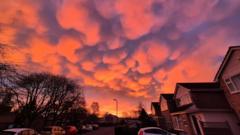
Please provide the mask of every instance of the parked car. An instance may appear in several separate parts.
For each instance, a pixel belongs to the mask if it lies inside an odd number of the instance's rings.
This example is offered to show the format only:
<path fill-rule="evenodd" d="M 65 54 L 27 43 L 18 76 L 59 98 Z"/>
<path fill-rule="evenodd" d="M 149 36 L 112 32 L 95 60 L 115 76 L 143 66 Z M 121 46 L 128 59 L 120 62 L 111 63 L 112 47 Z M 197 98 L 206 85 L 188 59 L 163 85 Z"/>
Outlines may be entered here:
<path fill-rule="evenodd" d="M 38 132 L 33 129 L 27 128 L 12 128 L 10 129 L 6 129 L 2 131 L 0 131 L 0 135 L 40 135 Z"/>
<path fill-rule="evenodd" d="M 145 128 L 141 128 L 138 133 L 138 135 L 177 135 L 172 133 L 171 133 L 167 131 L 157 127 L 147 127 Z"/>
<path fill-rule="evenodd" d="M 93 126 L 89 124 L 85 124 L 87 125 L 82 125 L 82 126 L 81 130 L 84 131 L 92 131 L 93 130 Z"/>
<path fill-rule="evenodd" d="M 76 135 L 78 133 L 78 129 L 74 126 L 67 126 L 63 129 L 65 129 L 66 133 L 65 135 Z"/>
<path fill-rule="evenodd" d="M 91 124 L 91 125 L 93 128 L 95 130 L 99 128 L 99 125 L 97 124 Z"/>
<path fill-rule="evenodd" d="M 46 135 L 65 135 L 66 132 L 65 131 L 62 127 L 58 126 L 50 126 L 43 128 L 42 132 L 41 133 L 41 134 Z"/>

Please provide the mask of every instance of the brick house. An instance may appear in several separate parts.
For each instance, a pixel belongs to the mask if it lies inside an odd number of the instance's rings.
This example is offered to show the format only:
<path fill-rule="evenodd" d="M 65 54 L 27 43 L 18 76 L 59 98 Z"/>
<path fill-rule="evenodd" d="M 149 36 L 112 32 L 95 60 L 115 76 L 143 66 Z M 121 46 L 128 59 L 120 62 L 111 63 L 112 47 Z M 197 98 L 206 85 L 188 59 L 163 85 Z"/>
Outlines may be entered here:
<path fill-rule="evenodd" d="M 221 86 L 224 91 L 226 97 L 229 103 L 234 111 L 238 117 L 238 123 L 240 123 L 240 46 L 234 46 L 229 48 L 221 65 L 214 79 L 214 81 L 219 82 Z"/>
<path fill-rule="evenodd" d="M 160 120 L 161 114 L 160 106 L 159 102 L 152 102 L 151 105 L 151 111 L 152 117 L 159 127 L 160 124 Z"/>
<path fill-rule="evenodd" d="M 160 103 L 161 111 L 161 118 L 160 122 L 161 124 L 161 128 L 163 128 L 167 130 L 173 130 L 173 127 L 171 115 L 170 113 L 174 111 L 175 107 L 175 101 L 173 100 L 174 94 L 160 94 L 159 103 Z"/>
<path fill-rule="evenodd" d="M 174 129 L 180 132 L 180 134 L 187 135 L 208 135 L 212 134 L 223 135 L 238 135 L 240 132 L 239 126 L 238 128 L 236 117 L 232 111 L 225 97 L 224 93 L 222 89 L 220 89 L 219 83 L 211 82 L 206 83 L 177 83 L 174 95 L 174 99 L 176 103 L 175 111 L 171 113 L 173 124 Z"/>

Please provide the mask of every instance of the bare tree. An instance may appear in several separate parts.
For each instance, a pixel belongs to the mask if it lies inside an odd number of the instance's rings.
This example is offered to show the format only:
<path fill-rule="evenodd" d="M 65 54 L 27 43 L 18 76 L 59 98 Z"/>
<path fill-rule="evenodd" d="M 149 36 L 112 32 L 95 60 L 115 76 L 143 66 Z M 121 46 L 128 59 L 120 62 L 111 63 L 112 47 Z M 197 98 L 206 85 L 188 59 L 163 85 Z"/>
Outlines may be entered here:
<path fill-rule="evenodd" d="M 80 87 L 76 82 L 63 76 L 55 75 L 48 73 L 31 73 L 33 74 L 23 75 L 17 82 L 18 87 L 17 92 L 20 98 L 19 106 L 19 110 L 20 114 L 19 121 L 24 121 L 25 126 L 30 126 L 35 119 L 39 117 L 43 117 L 47 119 L 52 116 L 52 120 L 55 121 L 65 112 L 69 111 L 75 101 L 79 99 L 82 95 L 81 91 L 79 91 Z"/>
<path fill-rule="evenodd" d="M 12 64 L 11 64 L 4 60 L 5 58 L 6 51 L 8 51 L 10 46 L 3 44 L 0 43 L 0 110 L 5 110 L 10 111 L 14 104 L 13 100 L 12 99 L 14 98 L 16 102 L 18 98 L 16 91 L 15 93 L 15 87 L 16 89 L 15 83 L 14 83 L 19 76 L 19 75 L 15 67 L 17 66 Z"/>

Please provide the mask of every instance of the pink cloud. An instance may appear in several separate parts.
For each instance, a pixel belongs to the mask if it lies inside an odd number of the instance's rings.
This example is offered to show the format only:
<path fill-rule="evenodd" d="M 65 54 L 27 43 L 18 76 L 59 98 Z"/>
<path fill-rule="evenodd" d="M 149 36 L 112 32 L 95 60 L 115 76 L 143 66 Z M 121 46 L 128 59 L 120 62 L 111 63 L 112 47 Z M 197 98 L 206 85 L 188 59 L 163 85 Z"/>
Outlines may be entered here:
<path fill-rule="evenodd" d="M 132 1 L 126 0 L 118 0 L 116 3 L 116 8 L 117 12 L 121 15 L 121 22 L 126 36 L 130 39 L 135 39 L 140 37 L 141 36 L 150 32 L 152 27 L 155 25 L 157 25 L 161 26 L 164 22 L 165 20 L 161 17 L 157 18 L 157 17 L 153 15 L 151 8 L 152 3 L 153 5 L 153 0 L 130 0 Z"/>
<path fill-rule="evenodd" d="M 85 1 L 71 0 L 73 1 L 64 0 L 57 12 L 57 18 L 62 27 L 67 28 L 65 29 L 70 29 L 72 28 L 77 30 L 85 35 L 84 42 L 88 45 L 94 45 L 100 41 L 101 40 L 100 33 L 99 34 L 100 28 L 99 23 L 95 20 L 91 18 L 90 13 L 86 7 L 85 8 L 84 3 Z"/>
<path fill-rule="evenodd" d="M 167 45 L 154 41 L 147 41 L 142 43 L 141 43 L 139 47 L 137 49 L 133 55 L 132 59 L 133 59 L 138 62 L 138 67 L 136 67 L 136 70 L 141 73 L 148 73 L 152 71 L 154 67 L 155 67 L 161 64 L 165 61 L 166 61 L 170 53 L 168 48 Z"/>
<path fill-rule="evenodd" d="M 125 58 L 126 58 L 127 54 L 127 52 L 125 51 L 120 51 L 113 53 L 109 54 L 105 54 L 103 57 L 103 63 L 108 64 L 117 64 L 122 60 Z"/>
<path fill-rule="evenodd" d="M 93 72 L 96 66 L 97 65 L 93 62 L 88 60 L 87 61 L 83 61 L 81 62 L 81 66 L 84 70 L 88 71 L 92 71 Z"/>
<path fill-rule="evenodd" d="M 76 39 L 68 37 L 61 37 L 61 38 L 58 45 L 57 46 L 57 52 L 61 55 L 65 57 L 70 61 L 74 63 L 78 61 L 78 58 L 75 52 L 77 49 L 81 49 L 82 47 L 82 45 L 80 41 Z"/>

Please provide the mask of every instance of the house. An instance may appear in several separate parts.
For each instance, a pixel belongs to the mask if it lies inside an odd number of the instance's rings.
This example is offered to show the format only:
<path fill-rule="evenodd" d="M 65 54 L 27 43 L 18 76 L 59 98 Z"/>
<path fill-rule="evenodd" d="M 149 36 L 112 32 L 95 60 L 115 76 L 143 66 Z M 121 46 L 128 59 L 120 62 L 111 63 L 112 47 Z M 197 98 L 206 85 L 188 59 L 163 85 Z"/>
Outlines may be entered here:
<path fill-rule="evenodd" d="M 173 129 L 173 125 L 171 117 L 171 113 L 174 111 L 176 104 L 175 106 L 175 102 L 173 98 L 174 96 L 174 94 L 160 94 L 160 98 L 159 101 L 161 109 L 161 116 L 162 116 L 160 121 L 161 125 L 160 127 L 165 129 L 167 130 L 171 130 Z"/>
<path fill-rule="evenodd" d="M 226 54 L 224 59 L 214 79 L 214 81 L 219 82 L 221 86 L 224 91 L 226 97 L 231 107 L 234 111 L 238 117 L 239 122 L 240 124 L 240 46 L 232 46 L 234 47 L 230 47 Z"/>
<path fill-rule="evenodd" d="M 161 114 L 160 106 L 159 102 L 152 102 L 151 105 L 151 113 L 152 117 L 159 127 L 160 124 L 160 120 Z"/>
<path fill-rule="evenodd" d="M 176 108 L 171 114 L 174 129 L 180 132 L 180 134 L 187 135 L 210 135 L 214 134 L 219 135 L 239 135 L 240 131 L 239 126 L 238 128 L 236 116 L 232 111 L 225 97 L 223 90 L 220 88 L 219 83 L 211 82 L 206 83 L 177 83 L 175 90 L 174 97 L 173 97 L 176 103 Z"/>

